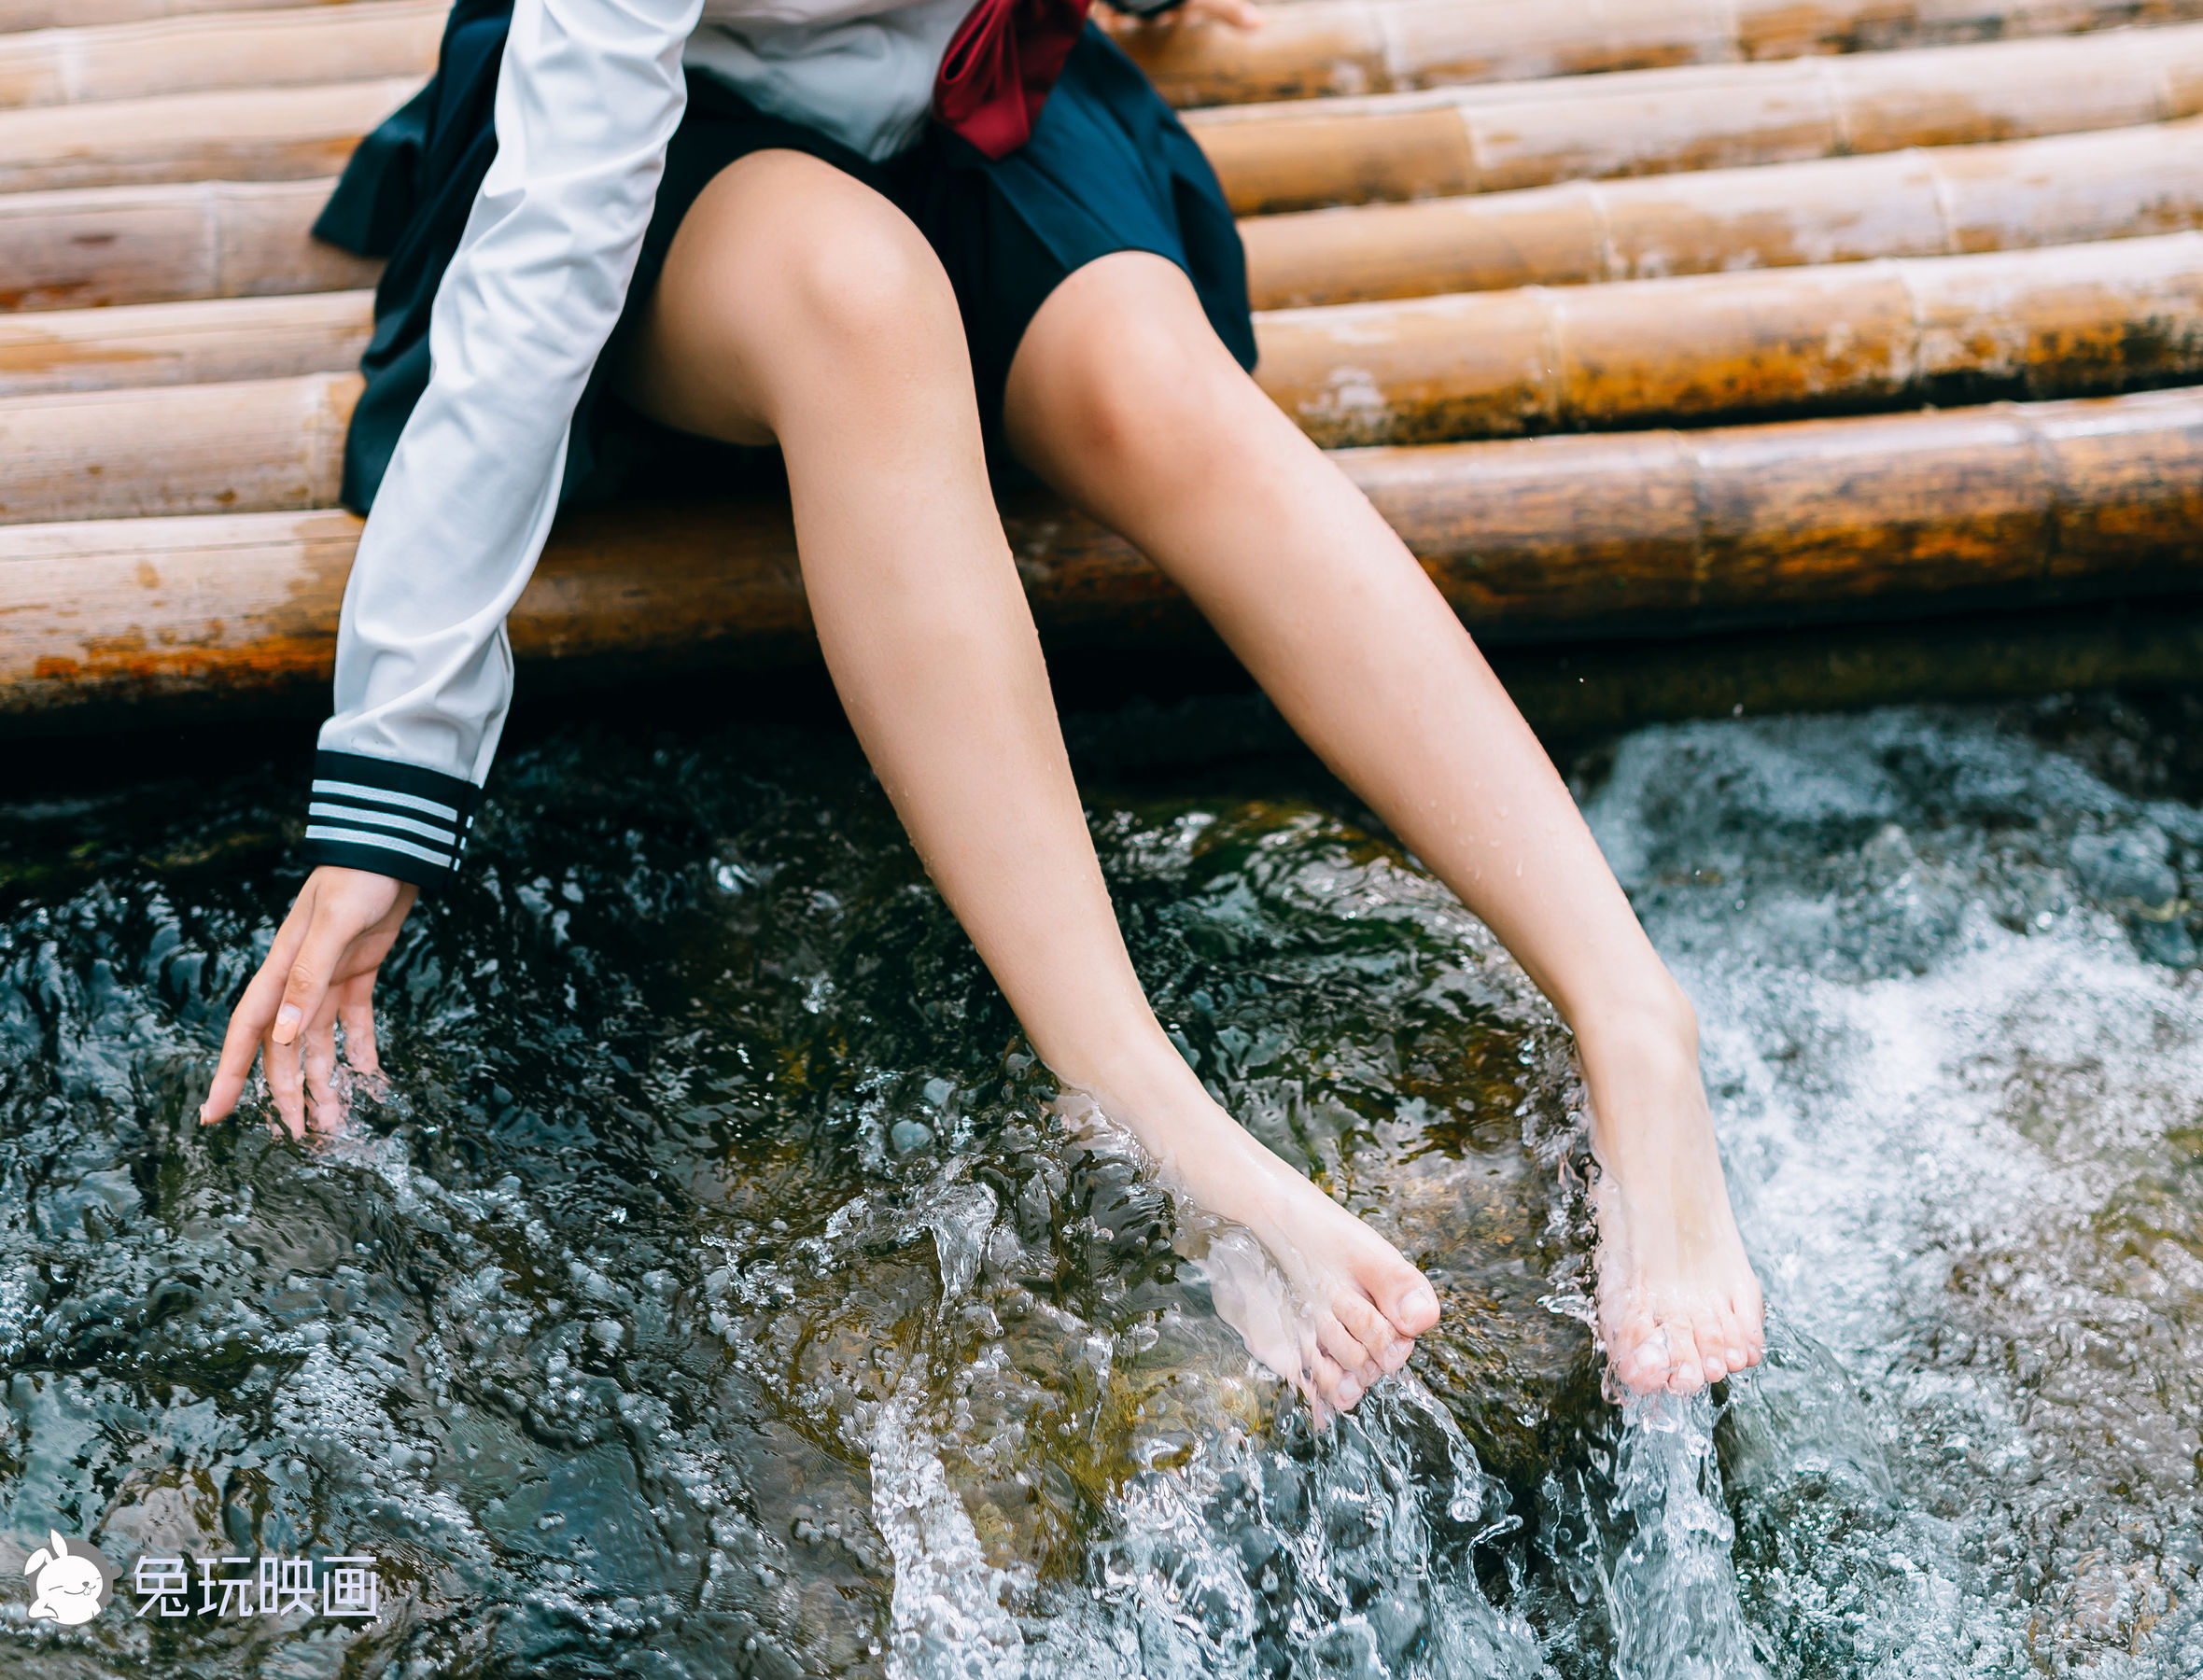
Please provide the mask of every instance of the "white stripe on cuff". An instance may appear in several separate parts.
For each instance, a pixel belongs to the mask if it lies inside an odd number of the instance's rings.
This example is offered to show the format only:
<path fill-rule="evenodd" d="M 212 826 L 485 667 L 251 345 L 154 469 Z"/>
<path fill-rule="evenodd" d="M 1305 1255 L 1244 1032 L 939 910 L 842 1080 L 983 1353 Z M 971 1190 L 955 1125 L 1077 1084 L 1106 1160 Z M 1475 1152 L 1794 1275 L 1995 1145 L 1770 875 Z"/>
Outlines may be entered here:
<path fill-rule="evenodd" d="M 405 840 L 364 829 L 342 828 L 315 824 L 306 829 L 305 837 L 310 840 L 321 840 L 386 849 L 448 870 L 453 867 L 455 860 L 450 852 L 434 852 Z"/>
<path fill-rule="evenodd" d="M 456 838 L 450 826 L 436 826 L 409 818 L 352 805 L 316 800 L 310 804 L 308 816 L 327 818 L 337 820 L 392 828 L 450 845 Z"/>
<path fill-rule="evenodd" d="M 460 816 L 455 807 L 419 796 L 386 790 L 355 782 L 316 778 L 313 785 L 313 794 L 343 796 L 376 801 L 418 810 L 444 819 L 449 826 L 456 827 Z"/>

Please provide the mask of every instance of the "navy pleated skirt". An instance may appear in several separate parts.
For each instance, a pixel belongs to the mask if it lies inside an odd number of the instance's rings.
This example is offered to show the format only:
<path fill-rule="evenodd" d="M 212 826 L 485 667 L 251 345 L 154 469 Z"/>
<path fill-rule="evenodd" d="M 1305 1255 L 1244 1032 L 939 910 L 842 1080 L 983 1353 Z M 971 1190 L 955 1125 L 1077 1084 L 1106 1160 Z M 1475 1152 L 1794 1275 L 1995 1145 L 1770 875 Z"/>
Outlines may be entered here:
<path fill-rule="evenodd" d="M 650 423 L 604 388 L 604 372 L 650 295 L 683 215 L 719 171 L 749 152 L 782 147 L 812 154 L 875 188 L 907 214 L 939 255 L 961 304 L 983 428 L 1001 461 L 1001 407 L 1010 362 L 1027 326 L 1053 288 L 1084 263 L 1122 249 L 1157 253 L 1184 268 L 1223 343 L 1251 371 L 1256 357 L 1242 246 L 1219 185 L 1202 152 L 1141 72 L 1099 29 L 1089 26 L 1044 107 L 1027 146 L 997 161 L 935 123 L 906 151 L 877 163 L 811 128 L 764 113 L 714 77 L 691 76 L 687 111 L 677 131 L 620 328 L 577 413 L 563 495 L 569 500 L 726 492 L 777 469 L 777 455 L 684 437 Z M 316 228 L 317 236 L 358 254 L 390 259 L 376 296 L 374 332 L 362 364 L 367 385 L 347 436 L 344 498 L 359 512 L 371 506 L 406 421 L 428 383 L 430 306 L 495 152 L 494 93 L 511 0 L 459 0 L 448 23 L 437 78 L 360 147 Z"/>

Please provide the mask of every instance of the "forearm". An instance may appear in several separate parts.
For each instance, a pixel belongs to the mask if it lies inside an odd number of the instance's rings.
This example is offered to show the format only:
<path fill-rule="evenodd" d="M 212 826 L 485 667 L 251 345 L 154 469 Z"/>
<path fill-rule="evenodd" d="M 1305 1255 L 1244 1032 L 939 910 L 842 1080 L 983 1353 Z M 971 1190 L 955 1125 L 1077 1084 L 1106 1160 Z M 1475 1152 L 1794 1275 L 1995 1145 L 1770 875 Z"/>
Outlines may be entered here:
<path fill-rule="evenodd" d="M 383 478 L 347 585 L 339 638 L 333 714 L 321 732 L 307 861 L 373 869 L 422 885 L 442 878 L 456 861 L 479 786 L 496 751 L 512 685 L 504 620 L 526 585 L 557 509 L 572 414 L 620 312 L 685 91 L 680 55 L 701 0 L 525 0 L 515 8 L 497 91 L 498 150 L 436 296 L 429 336 L 432 372 Z"/>

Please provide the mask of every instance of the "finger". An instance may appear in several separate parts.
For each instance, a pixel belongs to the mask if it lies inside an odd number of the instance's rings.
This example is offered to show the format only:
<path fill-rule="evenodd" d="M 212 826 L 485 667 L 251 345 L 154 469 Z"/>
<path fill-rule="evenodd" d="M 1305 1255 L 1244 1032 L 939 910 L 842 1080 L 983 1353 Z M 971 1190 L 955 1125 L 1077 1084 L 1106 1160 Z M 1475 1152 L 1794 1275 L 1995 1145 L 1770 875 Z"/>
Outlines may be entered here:
<path fill-rule="evenodd" d="M 372 990 L 376 973 L 372 972 L 347 979 L 338 989 L 338 1017 L 344 1031 L 344 1060 L 358 1072 L 371 1076 L 380 1075 L 379 1052 L 372 1004 Z"/>
<path fill-rule="evenodd" d="M 302 1138 L 304 1130 L 304 1107 L 301 1047 L 297 1043 L 278 1043 L 272 1032 L 261 1043 L 261 1057 L 264 1075 L 280 1122 L 294 1141 Z"/>
<path fill-rule="evenodd" d="M 283 979 L 305 937 L 312 913 L 310 893 L 302 892 L 279 927 L 268 953 L 232 1015 L 214 1081 L 200 1112 L 201 1124 L 214 1124 L 231 1113 L 241 1098 L 253 1063 L 279 1005 Z"/>
<path fill-rule="evenodd" d="M 305 1027 L 318 1016 L 337 964 L 359 931 L 338 916 L 316 917 L 291 964 L 269 1038 L 277 1044 L 294 1044 Z"/>
<path fill-rule="evenodd" d="M 281 983 L 271 968 L 262 967 L 231 1016 L 217 1071 L 199 1115 L 201 1125 L 213 1125 L 231 1113 L 239 1100 L 279 999 Z"/>
<path fill-rule="evenodd" d="M 332 987 L 302 1040 L 302 1061 L 309 1122 L 316 1132 L 335 1132 L 341 1121 L 341 1103 L 335 1087 L 337 995 Z"/>

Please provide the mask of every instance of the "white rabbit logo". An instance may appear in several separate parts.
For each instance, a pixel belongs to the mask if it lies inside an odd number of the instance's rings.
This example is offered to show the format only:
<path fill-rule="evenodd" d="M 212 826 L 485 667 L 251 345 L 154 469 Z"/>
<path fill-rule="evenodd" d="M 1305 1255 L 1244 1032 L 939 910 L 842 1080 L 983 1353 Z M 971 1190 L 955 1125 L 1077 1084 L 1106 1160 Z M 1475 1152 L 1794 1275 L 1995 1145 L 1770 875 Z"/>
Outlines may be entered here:
<path fill-rule="evenodd" d="M 73 1550 L 58 1533 L 49 1530 L 50 1547 L 35 1550 L 25 1563 L 24 1574 L 35 1576 L 34 1600 L 26 1615 L 29 1620 L 49 1619 L 65 1626 L 81 1625 L 98 1615 L 109 1594 L 114 1573 L 98 1552 L 79 1540 Z"/>

